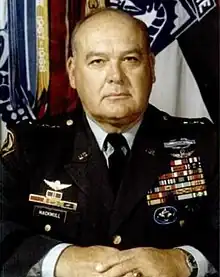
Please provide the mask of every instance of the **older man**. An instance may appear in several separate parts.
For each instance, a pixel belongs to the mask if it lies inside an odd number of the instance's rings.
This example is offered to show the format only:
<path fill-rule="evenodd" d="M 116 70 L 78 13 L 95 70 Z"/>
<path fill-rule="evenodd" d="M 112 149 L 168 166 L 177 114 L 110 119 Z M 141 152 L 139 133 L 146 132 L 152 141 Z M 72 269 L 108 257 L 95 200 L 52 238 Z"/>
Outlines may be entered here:
<path fill-rule="evenodd" d="M 207 119 L 189 119 L 172 117 L 158 110 L 148 103 L 152 85 L 155 80 L 154 67 L 154 58 L 150 50 L 146 27 L 143 23 L 120 11 L 105 8 L 89 16 L 77 25 L 73 32 L 72 45 L 73 53 L 67 63 L 67 67 L 71 86 L 77 89 L 81 104 L 74 113 L 60 117 L 22 125 L 15 127 L 16 141 L 12 150 L 3 154 L 1 202 L 2 208 L 2 272 L 4 277 L 12 276 L 79 277 L 95 276 L 116 277 L 122 276 L 171 277 L 204 276 L 215 272 L 213 265 L 217 268 L 218 254 L 218 226 L 217 222 L 218 192 L 215 137 L 212 125 Z"/>

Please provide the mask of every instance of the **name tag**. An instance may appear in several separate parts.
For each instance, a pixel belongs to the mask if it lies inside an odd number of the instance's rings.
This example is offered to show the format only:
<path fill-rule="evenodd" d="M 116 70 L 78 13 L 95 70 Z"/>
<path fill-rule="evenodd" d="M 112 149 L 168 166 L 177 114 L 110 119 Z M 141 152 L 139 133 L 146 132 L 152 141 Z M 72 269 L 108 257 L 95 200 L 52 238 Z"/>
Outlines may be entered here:
<path fill-rule="evenodd" d="M 65 222 L 66 218 L 67 212 L 62 210 L 54 209 L 46 207 L 39 206 L 35 206 L 33 212 L 34 216 L 48 217 L 52 218 L 56 220 L 60 220 L 64 222 Z"/>

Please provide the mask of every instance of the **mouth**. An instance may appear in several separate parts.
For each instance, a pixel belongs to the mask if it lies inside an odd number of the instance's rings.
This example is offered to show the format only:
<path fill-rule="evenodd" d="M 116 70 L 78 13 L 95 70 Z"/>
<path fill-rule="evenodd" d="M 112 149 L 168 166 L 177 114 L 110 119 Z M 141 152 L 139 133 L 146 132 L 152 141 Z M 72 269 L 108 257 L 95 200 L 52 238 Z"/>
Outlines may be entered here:
<path fill-rule="evenodd" d="M 112 93 L 107 95 L 103 98 L 111 99 L 110 100 L 124 99 L 130 97 L 130 94 L 126 93 Z"/>

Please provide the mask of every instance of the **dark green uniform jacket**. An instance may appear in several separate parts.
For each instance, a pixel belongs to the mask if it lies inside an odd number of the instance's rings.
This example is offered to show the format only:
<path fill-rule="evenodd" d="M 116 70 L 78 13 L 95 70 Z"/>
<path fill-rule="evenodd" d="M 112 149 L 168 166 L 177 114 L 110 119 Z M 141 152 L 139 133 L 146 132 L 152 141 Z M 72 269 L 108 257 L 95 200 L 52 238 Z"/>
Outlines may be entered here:
<path fill-rule="evenodd" d="M 1 250 L 2 276 L 6 277 L 25 276 L 30 268 L 48 252 L 52 247 L 61 242 L 67 242 L 82 246 L 101 245 L 113 246 L 122 249 L 143 246 L 162 248 L 170 248 L 183 245 L 190 245 L 200 250 L 216 267 L 218 260 L 218 184 L 216 174 L 218 166 L 216 162 L 217 152 L 213 125 L 206 119 L 189 119 L 172 117 L 149 105 L 135 139 L 123 181 L 115 200 L 109 182 L 106 161 L 94 137 L 82 112 L 77 111 L 73 114 L 56 119 L 41 122 L 23 123 L 14 128 L 15 140 L 14 149 L 2 154 L 0 198 L 1 210 Z"/>

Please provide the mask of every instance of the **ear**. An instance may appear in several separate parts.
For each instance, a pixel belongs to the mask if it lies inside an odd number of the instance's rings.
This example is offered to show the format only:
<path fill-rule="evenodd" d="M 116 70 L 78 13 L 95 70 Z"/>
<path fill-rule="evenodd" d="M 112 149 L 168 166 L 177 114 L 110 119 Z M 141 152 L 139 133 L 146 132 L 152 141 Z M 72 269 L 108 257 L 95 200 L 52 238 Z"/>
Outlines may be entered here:
<path fill-rule="evenodd" d="M 68 74 L 70 86 L 74 89 L 76 89 L 75 74 L 75 57 L 71 56 L 72 57 L 69 57 L 66 63 L 66 69 Z"/>
<path fill-rule="evenodd" d="M 155 71 L 155 57 L 153 53 L 151 52 L 149 55 L 149 59 L 151 71 L 152 78 L 152 82 L 153 84 L 156 80 Z"/>

